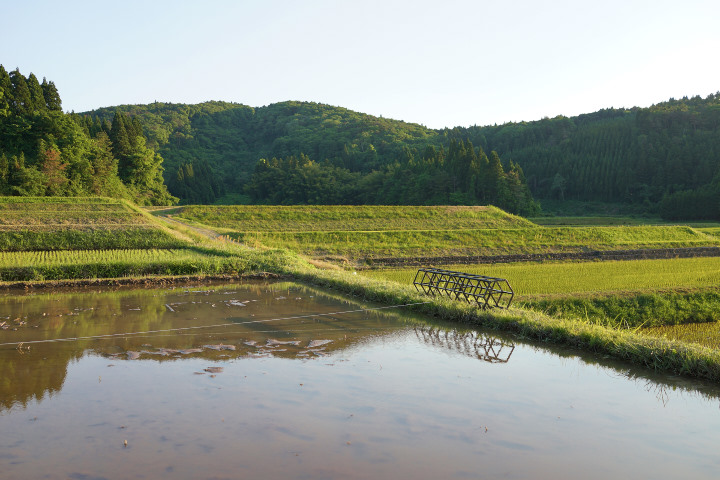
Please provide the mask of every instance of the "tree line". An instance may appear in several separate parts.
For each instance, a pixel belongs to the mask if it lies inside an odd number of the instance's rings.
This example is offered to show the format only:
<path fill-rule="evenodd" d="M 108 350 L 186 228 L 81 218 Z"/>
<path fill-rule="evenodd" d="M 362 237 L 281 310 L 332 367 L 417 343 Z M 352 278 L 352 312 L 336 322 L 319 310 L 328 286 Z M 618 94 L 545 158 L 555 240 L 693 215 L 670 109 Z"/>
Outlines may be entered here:
<path fill-rule="evenodd" d="M 491 204 L 513 213 L 524 215 L 538 214 L 539 206 L 530 193 L 521 168 L 512 162 L 507 173 L 497 153 L 493 151 L 488 157 L 482 149 L 475 147 L 468 141 L 452 141 L 448 150 L 430 145 L 417 157 L 409 148 L 393 163 L 367 173 L 354 171 L 328 161 L 316 162 L 304 154 L 284 158 L 260 159 L 245 190 L 255 203 L 277 204 L 436 205 L 480 205 Z"/>
<path fill-rule="evenodd" d="M 10 73 L 0 64 L 0 194 L 26 196 L 75 196 L 98 195 L 130 199 L 141 204 L 169 204 L 177 200 L 168 192 L 163 180 L 162 157 L 146 146 L 142 127 L 138 119 L 131 119 L 123 114 L 115 115 L 112 122 L 94 122 L 82 116 L 64 113 L 60 96 L 54 82 L 44 79 L 41 83 L 32 72 L 26 78 L 17 68 Z"/>
<path fill-rule="evenodd" d="M 498 126 L 459 128 L 446 131 L 451 138 L 467 138 L 523 165 L 531 190 L 540 199 L 593 201 L 623 203 L 635 206 L 648 213 L 659 214 L 668 219 L 720 218 L 720 205 L 704 203 L 716 193 L 720 171 L 720 92 L 703 97 L 673 99 L 646 108 L 608 109 L 571 118 L 559 117 L 532 122 L 510 123 Z"/>
<path fill-rule="evenodd" d="M 472 176 L 458 175 L 454 160 L 449 162 L 451 145 L 471 142 L 478 151 L 497 152 L 506 176 L 522 165 L 523 176 L 515 174 L 541 204 L 544 200 L 619 203 L 628 205 L 635 211 L 672 218 L 720 218 L 704 201 L 720 182 L 713 182 L 720 170 L 720 94 L 671 100 L 646 108 L 612 108 L 573 117 L 546 118 L 538 121 L 435 130 L 418 125 L 354 112 L 343 108 L 309 102 L 284 102 L 257 108 L 232 103 L 212 102 L 197 105 L 167 104 L 119 106 L 120 111 L 139 118 L 148 136 L 148 142 L 165 158 L 165 178 L 170 191 L 187 203 L 211 203 L 228 194 L 246 194 L 256 201 L 282 200 L 276 194 L 264 193 L 258 176 L 269 176 L 257 159 L 263 159 L 274 169 L 319 174 L 330 198 L 351 202 L 473 203 L 490 197 L 467 184 Z M 309 188 L 305 196 L 291 192 L 292 201 L 309 202 L 319 187 Z M 428 162 L 427 149 L 434 149 L 443 161 Z M 93 114 L 110 119 L 114 109 L 103 109 Z"/>

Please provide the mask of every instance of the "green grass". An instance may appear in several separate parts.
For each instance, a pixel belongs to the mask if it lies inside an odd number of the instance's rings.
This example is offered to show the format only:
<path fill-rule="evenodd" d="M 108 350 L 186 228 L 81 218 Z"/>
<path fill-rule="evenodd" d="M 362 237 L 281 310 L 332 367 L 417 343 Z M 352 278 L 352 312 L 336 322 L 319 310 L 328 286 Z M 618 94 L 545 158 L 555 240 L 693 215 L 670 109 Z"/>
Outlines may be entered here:
<path fill-rule="evenodd" d="M 49 228 L 40 227 L 32 229 L 25 228 L 7 229 L 0 229 L 0 251 L 69 250 L 121 249 L 160 248 L 178 248 L 186 245 L 186 243 L 170 234 L 154 226 L 137 226 L 127 227 L 107 224 L 101 227 Z"/>
<path fill-rule="evenodd" d="M 720 258 L 689 258 L 685 259 L 590 262 L 559 262 L 470 265 L 450 265 L 443 268 L 507 279 L 515 293 L 514 304 L 564 318 L 576 318 L 589 323 L 620 329 L 631 329 L 642 327 L 720 321 L 720 291 L 716 288 L 720 281 Z M 408 285 L 412 283 L 418 268 L 408 269 L 387 269 L 363 271 L 362 275 Z"/>
<path fill-rule="evenodd" d="M 51 211 L 33 212 L 29 214 L 25 211 L 15 211 L 9 212 L 0 210 L 0 228 L 5 226 L 20 227 L 25 226 L 29 227 L 42 225 L 49 226 L 64 226 L 113 225 L 148 225 L 147 219 L 139 213 L 124 211 Z"/>
<path fill-rule="evenodd" d="M 0 205 L 5 205 L 11 208 L 27 208 L 20 205 L 30 206 L 34 204 L 41 208 L 47 208 L 51 206 L 75 204 L 83 206 L 101 204 L 124 205 L 123 201 L 106 197 L 30 197 L 8 196 L 0 196 Z"/>
<path fill-rule="evenodd" d="M 131 277 L 150 275 L 165 275 L 169 276 L 199 274 L 228 274 L 241 272 L 246 265 L 247 260 L 234 256 L 208 254 L 190 249 L 161 250 L 155 249 L 127 250 L 105 250 L 54 252 L 34 252 L 0 253 L 0 281 L 30 281 L 76 279 Z"/>
<path fill-rule="evenodd" d="M 647 328 L 642 330 L 642 334 L 653 337 L 661 338 L 673 341 L 678 341 L 686 343 L 692 343 L 717 350 L 720 350 L 720 322 L 713 322 L 711 323 L 695 323 L 679 325 L 672 325 Z"/>
<path fill-rule="evenodd" d="M 103 249 L 181 248 L 187 243 L 170 231 L 162 227 L 150 216 L 127 202 L 97 197 L 77 198 L 47 197 L 0 197 L 0 251 L 86 250 Z"/>
<path fill-rule="evenodd" d="M 299 232 L 322 231 L 371 231 L 394 230 L 448 230 L 490 228 L 533 228 L 533 224 L 523 218 L 508 214 L 494 207 L 435 206 L 431 207 L 379 206 L 188 206 L 175 216 L 182 219 L 229 231 L 248 232 Z"/>
<path fill-rule="evenodd" d="M 535 224 L 543 226 L 604 226 L 637 225 L 645 225 L 663 223 L 658 218 L 654 221 L 649 219 L 638 217 L 608 216 L 555 216 L 551 217 L 534 217 L 529 219 Z"/>
<path fill-rule="evenodd" d="M 310 256 L 343 255 L 352 258 L 400 257 L 405 258 L 455 256 L 525 254 L 567 252 L 605 251 L 631 249 L 674 248 L 717 245 L 717 240 L 689 227 L 680 226 L 597 227 L 575 228 L 571 227 L 458 230 L 449 230 L 353 232 L 347 231 L 317 232 L 273 232 L 229 233 L 230 237 L 250 245 L 263 245 L 274 248 L 287 248 Z"/>
<path fill-rule="evenodd" d="M 519 297 L 545 294 L 582 294 L 629 290 L 662 289 L 685 287 L 706 287 L 720 284 L 720 258 L 714 257 L 695 258 L 589 262 L 524 262 L 520 263 L 468 265 L 449 265 L 442 268 L 476 274 L 508 279 L 513 289 Z M 418 268 L 404 268 L 402 269 L 383 269 L 362 271 L 362 274 L 373 278 L 380 278 L 411 285 Z"/>
<path fill-rule="evenodd" d="M 32 267 L 66 265 L 75 265 L 108 262 L 155 262 L 168 261 L 176 259 L 191 260 L 207 259 L 208 255 L 187 249 L 123 249 L 121 250 L 91 250 L 57 251 L 7 252 L 0 252 L 0 268 Z"/>

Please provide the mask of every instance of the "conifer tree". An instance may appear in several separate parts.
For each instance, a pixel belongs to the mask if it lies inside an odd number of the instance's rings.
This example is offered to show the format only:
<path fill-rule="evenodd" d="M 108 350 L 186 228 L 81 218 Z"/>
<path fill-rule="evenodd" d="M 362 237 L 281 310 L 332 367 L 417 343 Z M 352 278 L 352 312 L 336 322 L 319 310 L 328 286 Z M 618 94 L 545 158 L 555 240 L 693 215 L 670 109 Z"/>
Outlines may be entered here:
<path fill-rule="evenodd" d="M 42 88 L 36 76 L 32 73 L 30 73 L 27 79 L 27 84 L 31 99 L 32 107 L 32 112 L 40 112 L 46 110 L 46 104 Z"/>
<path fill-rule="evenodd" d="M 131 143 L 125 126 L 124 115 L 117 110 L 114 115 L 109 135 L 112 142 L 112 149 L 114 156 L 121 161 L 121 167 L 120 172 L 122 180 L 127 180 L 123 176 L 122 162 L 131 152 Z"/>
<path fill-rule="evenodd" d="M 32 114 L 32 97 L 25 78 L 19 71 L 19 68 L 9 74 L 12 84 L 12 102 L 11 106 L 14 113 L 22 116 Z"/>
<path fill-rule="evenodd" d="M 9 74 L 0 63 L 0 117 L 7 117 L 10 113 L 12 98 L 12 83 Z"/>
<path fill-rule="evenodd" d="M 489 158 L 487 182 L 487 189 L 490 202 L 498 202 L 500 201 L 505 189 L 505 175 L 500 158 L 496 151 L 492 151 Z"/>
<path fill-rule="evenodd" d="M 47 110 L 61 112 L 62 110 L 62 102 L 58 91 L 53 81 L 47 81 L 44 77 L 41 86 L 45 103 Z"/>

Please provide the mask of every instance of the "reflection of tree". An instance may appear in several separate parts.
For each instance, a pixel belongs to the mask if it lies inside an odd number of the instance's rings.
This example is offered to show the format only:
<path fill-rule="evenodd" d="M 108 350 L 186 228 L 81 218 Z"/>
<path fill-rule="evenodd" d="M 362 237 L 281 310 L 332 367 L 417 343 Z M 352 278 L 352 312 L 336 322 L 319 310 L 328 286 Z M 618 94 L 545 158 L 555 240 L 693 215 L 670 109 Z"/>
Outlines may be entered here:
<path fill-rule="evenodd" d="M 516 345 L 509 342 L 497 339 L 475 331 L 460 332 L 454 329 L 447 329 L 435 327 L 428 325 L 417 325 L 414 329 L 417 337 L 426 343 L 444 349 L 453 350 L 465 355 L 477 358 L 490 363 L 508 363 Z"/>
<path fill-rule="evenodd" d="M 364 341 L 370 332 L 375 335 L 396 330 L 400 320 L 372 312 L 312 317 L 317 313 L 357 310 L 366 307 L 346 298 L 333 298 L 318 290 L 292 283 L 259 283 L 189 286 L 168 289 L 156 288 L 106 288 L 71 292 L 33 293 L 0 296 L 0 323 L 8 326 L 0 334 L 0 359 L 0 411 L 40 400 L 61 390 L 67 374 L 68 363 L 89 353 L 100 354 L 119 361 L 138 359 L 164 361 L 190 357 L 200 357 L 215 361 L 252 356 L 272 356 L 303 359 L 321 356 Z M 241 306 L 241 300 L 252 300 L 252 304 Z M 290 316 L 289 321 L 273 321 Z M 225 326 L 211 328 L 215 323 Z"/>
<path fill-rule="evenodd" d="M 0 377 L 0 412 L 5 409 L 9 409 L 16 405 L 21 405 L 25 407 L 32 401 L 39 401 L 60 392 L 64 383 L 69 361 L 78 356 L 65 348 L 61 350 L 56 350 L 49 356 L 40 357 L 31 349 L 24 348 L 2 352 L 2 357 Z"/>
<path fill-rule="evenodd" d="M 7 295 L 0 297 L 0 319 L 8 328 L 0 331 L 0 343 L 11 344 L 0 347 L 0 410 L 19 405 L 26 406 L 32 400 L 38 401 L 61 390 L 66 377 L 68 363 L 80 358 L 98 342 L 91 339 L 58 342 L 53 340 L 105 335 L 123 332 L 164 328 L 171 325 L 170 320 L 163 318 L 166 310 L 163 300 L 164 296 L 153 290 L 134 290 L 122 289 L 117 291 L 69 293 L 63 292 L 52 293 Z M 128 310 L 141 306 L 142 310 L 137 312 Z M 49 343 L 32 343 L 39 341 L 49 341 Z"/>

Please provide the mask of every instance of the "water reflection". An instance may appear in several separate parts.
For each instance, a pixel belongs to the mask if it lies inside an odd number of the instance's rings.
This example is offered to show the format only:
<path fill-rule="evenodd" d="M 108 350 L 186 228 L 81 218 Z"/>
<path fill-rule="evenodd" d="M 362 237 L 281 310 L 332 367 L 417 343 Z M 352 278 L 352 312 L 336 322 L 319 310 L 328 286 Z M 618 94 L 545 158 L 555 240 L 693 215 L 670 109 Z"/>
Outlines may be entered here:
<path fill-rule="evenodd" d="M 515 348 L 515 344 L 477 331 L 466 331 L 462 332 L 455 329 L 444 328 L 428 325 L 415 325 L 414 330 L 417 338 L 432 346 L 453 351 L 491 363 L 508 363 Z"/>
<path fill-rule="evenodd" d="M 87 355 L 102 355 L 110 361 L 141 360 L 171 361 L 186 358 L 202 358 L 212 361 L 226 361 L 231 359 L 273 357 L 305 359 L 320 357 L 366 341 L 368 336 L 384 335 L 396 330 L 411 318 L 370 310 L 374 307 L 294 283 L 254 283 L 186 287 L 167 289 L 142 289 L 120 288 L 81 292 L 25 293 L 0 297 L 1 320 L 7 328 L 0 330 L 0 410 L 19 406 L 26 407 L 29 401 L 40 401 L 60 391 L 66 378 L 68 365 Z"/>
<path fill-rule="evenodd" d="M 719 440 L 718 386 L 659 374 L 569 349 L 559 349 L 411 315 L 403 309 L 383 310 L 321 290 L 290 283 L 268 284 L 253 283 L 160 289 L 137 289 L 9 295 L 0 298 L 0 311 L 8 328 L 0 331 L 0 453 L 3 478 L 393 478 L 478 478 L 478 471 L 488 478 L 716 478 L 720 460 L 715 448 Z"/>

